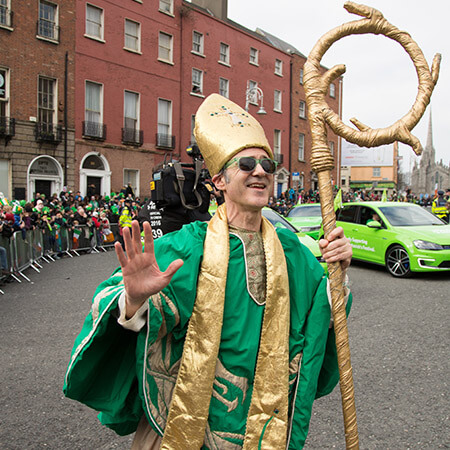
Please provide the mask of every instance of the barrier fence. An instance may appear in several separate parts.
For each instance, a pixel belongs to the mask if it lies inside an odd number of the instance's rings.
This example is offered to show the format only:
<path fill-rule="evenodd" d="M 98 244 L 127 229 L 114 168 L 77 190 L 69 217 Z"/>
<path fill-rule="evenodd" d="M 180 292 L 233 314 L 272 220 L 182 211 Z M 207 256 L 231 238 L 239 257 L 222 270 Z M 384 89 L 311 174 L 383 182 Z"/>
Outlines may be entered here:
<path fill-rule="evenodd" d="M 23 272 L 30 268 L 39 273 L 43 263 L 50 263 L 66 254 L 70 257 L 78 256 L 82 253 L 87 253 L 105 251 L 109 248 L 113 247 L 115 242 L 120 239 L 119 224 L 110 224 L 110 229 L 102 231 L 88 225 L 78 225 L 71 228 L 62 227 L 58 229 L 41 229 L 29 230 L 25 232 L 16 231 L 9 239 L 0 235 L 0 246 L 6 249 L 7 270 L 15 281 L 22 283 L 22 278 L 29 282 L 31 281 Z M 2 275 L 0 279 L 4 279 L 9 275 Z M 4 294 L 1 288 L 0 293 Z"/>

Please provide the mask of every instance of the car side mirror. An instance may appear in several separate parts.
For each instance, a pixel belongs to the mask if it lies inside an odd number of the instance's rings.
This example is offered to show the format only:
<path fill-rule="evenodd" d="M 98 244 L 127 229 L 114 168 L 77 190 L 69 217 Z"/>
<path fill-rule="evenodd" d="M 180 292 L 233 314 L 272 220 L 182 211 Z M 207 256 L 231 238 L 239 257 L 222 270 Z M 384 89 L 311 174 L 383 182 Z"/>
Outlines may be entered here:
<path fill-rule="evenodd" d="M 368 222 L 367 225 L 369 228 L 382 228 L 382 224 L 378 221 L 374 220 L 372 220 Z"/>

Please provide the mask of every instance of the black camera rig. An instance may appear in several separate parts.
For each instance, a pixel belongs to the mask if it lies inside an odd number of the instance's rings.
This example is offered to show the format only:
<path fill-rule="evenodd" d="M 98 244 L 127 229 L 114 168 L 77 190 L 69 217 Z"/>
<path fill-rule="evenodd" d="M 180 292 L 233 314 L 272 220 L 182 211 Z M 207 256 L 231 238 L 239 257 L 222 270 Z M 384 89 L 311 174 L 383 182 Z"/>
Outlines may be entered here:
<path fill-rule="evenodd" d="M 202 168 L 204 161 L 197 145 L 192 145 L 186 149 L 187 154 L 192 158 L 193 163 L 183 163 L 175 161 L 166 162 L 167 154 L 161 168 L 155 171 L 151 183 L 151 199 L 155 203 L 157 208 L 173 208 L 182 207 L 189 210 L 209 208 L 209 200 L 211 189 L 209 183 L 204 184 L 210 177 L 209 173 L 207 169 Z"/>

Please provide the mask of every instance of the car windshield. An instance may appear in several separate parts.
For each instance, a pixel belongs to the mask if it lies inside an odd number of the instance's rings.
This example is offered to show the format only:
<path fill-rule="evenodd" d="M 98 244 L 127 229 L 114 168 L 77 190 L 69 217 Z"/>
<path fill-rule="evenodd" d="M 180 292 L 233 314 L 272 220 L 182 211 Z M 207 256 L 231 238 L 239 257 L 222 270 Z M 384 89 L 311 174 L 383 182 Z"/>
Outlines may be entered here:
<path fill-rule="evenodd" d="M 415 226 L 438 225 L 445 225 L 441 220 L 429 212 L 422 208 L 413 206 L 399 206 L 397 207 L 379 207 L 380 210 L 385 216 L 392 226 Z"/>
<path fill-rule="evenodd" d="M 321 209 L 320 205 L 310 205 L 312 206 L 307 206 L 295 207 L 289 212 L 288 217 L 321 217 Z"/>
<path fill-rule="evenodd" d="M 270 209 L 263 209 L 262 213 L 264 217 L 270 221 L 274 227 L 279 228 L 284 228 L 296 233 L 299 231 L 292 225 L 282 217 L 277 214 L 277 213 Z"/>

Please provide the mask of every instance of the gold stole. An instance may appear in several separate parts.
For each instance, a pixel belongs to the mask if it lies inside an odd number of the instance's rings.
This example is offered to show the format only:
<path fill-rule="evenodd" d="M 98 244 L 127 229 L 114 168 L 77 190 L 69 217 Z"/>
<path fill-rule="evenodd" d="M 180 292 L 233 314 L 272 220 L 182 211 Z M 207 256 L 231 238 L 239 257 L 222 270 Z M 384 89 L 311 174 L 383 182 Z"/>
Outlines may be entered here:
<path fill-rule="evenodd" d="M 185 341 L 180 368 L 175 386 L 161 448 L 167 450 L 199 449 L 203 445 L 208 417 L 221 336 L 229 254 L 229 236 L 225 204 L 220 207 L 209 223 L 204 244 L 204 253 L 197 285 L 197 294 Z M 290 316 L 288 275 L 283 249 L 273 226 L 263 217 L 262 222 L 262 233 L 267 272 L 266 304 L 265 308 L 251 402 L 247 419 L 244 449 L 252 450 L 258 448 L 279 450 L 286 447 L 288 416 L 289 356 L 289 322 Z"/>

